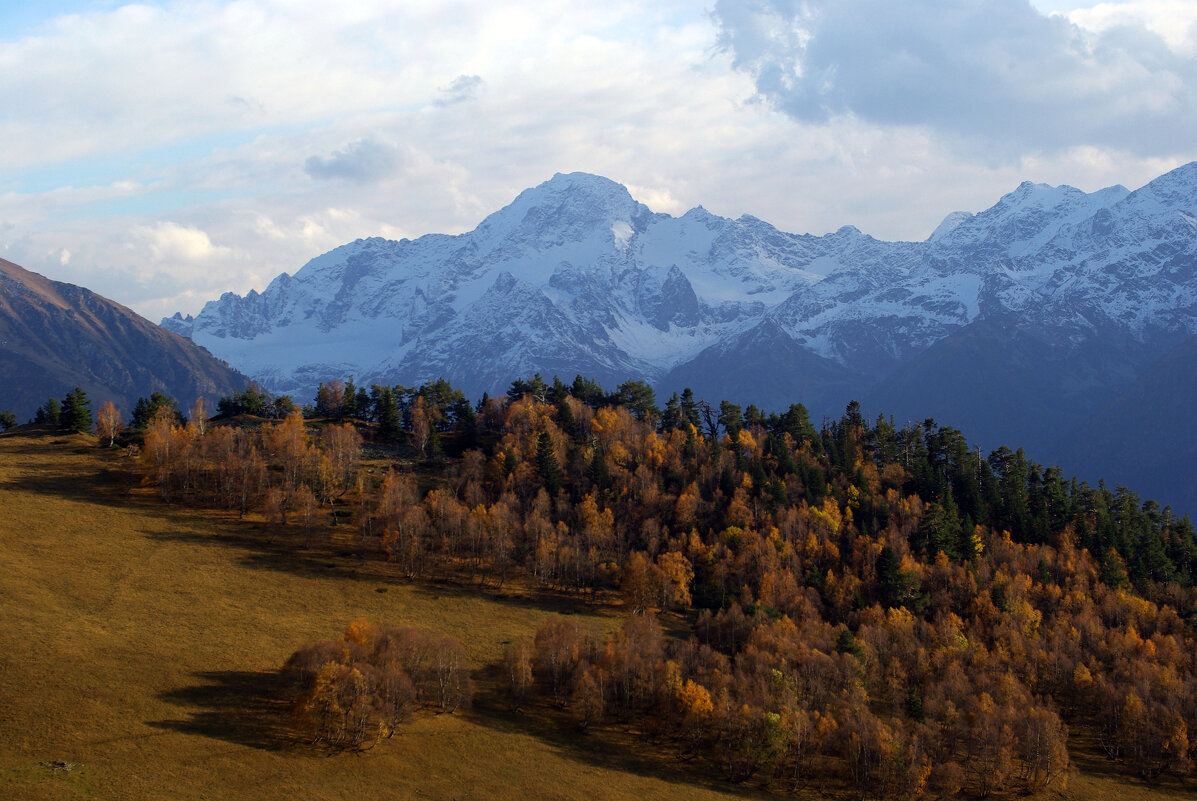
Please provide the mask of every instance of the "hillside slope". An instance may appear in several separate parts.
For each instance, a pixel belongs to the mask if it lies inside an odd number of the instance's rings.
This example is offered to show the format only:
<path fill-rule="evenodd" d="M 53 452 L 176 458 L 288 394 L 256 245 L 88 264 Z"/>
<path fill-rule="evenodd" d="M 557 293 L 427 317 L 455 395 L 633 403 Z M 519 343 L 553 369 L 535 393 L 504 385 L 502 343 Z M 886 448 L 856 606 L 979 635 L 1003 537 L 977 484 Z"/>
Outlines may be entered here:
<path fill-rule="evenodd" d="M 151 323 L 125 307 L 81 287 L 51 280 L 0 258 L 0 373 L 5 377 L 0 387 L 0 408 L 11 408 L 23 422 L 49 397 L 60 398 L 77 384 L 88 393 L 94 411 L 102 401 L 111 400 L 128 416 L 138 398 L 160 390 L 187 405 L 201 394 L 213 402 L 220 396 L 244 387 L 248 379 L 188 340 Z"/>

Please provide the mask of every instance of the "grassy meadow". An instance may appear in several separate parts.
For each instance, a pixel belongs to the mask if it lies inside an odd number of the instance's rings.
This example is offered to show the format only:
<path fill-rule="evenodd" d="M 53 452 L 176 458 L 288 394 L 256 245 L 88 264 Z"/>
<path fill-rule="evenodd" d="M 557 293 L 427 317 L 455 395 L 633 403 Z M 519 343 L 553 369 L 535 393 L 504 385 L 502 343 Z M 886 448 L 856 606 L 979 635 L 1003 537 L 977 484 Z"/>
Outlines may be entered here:
<path fill-rule="evenodd" d="M 619 730 L 582 735 L 563 717 L 536 710 L 512 714 L 494 696 L 492 670 L 506 641 L 531 636 L 547 614 L 560 610 L 591 616 L 603 627 L 616 626 L 620 609 L 564 599 L 538 599 L 516 585 L 500 593 L 432 584 L 410 584 L 335 547 L 302 551 L 287 543 L 268 544 L 256 522 L 166 505 L 136 483 L 130 461 L 83 435 L 66 436 L 25 429 L 0 437 L 0 799 L 376 799 L 648 799 L 781 798 L 752 787 L 730 785 L 695 762 L 684 763 Z M 368 752 L 332 754 L 294 742 L 275 689 L 277 668 L 298 646 L 337 636 L 357 617 L 426 626 L 458 637 L 473 660 L 477 690 L 475 708 L 450 715 L 420 714 L 397 735 Z M 1110 772 L 1092 749 L 1073 750 L 1080 769 L 1068 788 L 1069 798 L 1128 801 L 1197 796 L 1177 786 L 1154 789 Z M 826 788 L 829 797 L 848 798 L 847 788 Z"/>

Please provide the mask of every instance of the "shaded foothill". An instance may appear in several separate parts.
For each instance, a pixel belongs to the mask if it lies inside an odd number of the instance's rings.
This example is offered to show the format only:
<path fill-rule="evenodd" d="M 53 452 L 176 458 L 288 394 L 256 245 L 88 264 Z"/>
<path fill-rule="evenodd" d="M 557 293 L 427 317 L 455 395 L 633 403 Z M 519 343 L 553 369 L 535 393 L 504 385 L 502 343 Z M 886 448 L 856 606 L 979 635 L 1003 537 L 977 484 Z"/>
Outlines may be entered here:
<path fill-rule="evenodd" d="M 125 508 L 133 506 L 162 506 L 150 493 L 139 493 L 134 490 L 141 485 L 142 476 L 135 459 L 123 448 L 98 448 L 90 436 L 26 427 L 15 435 L 11 434 L 6 451 L 16 457 L 38 457 L 52 450 L 61 454 L 62 449 L 73 447 L 76 454 L 83 455 L 103 453 L 103 465 L 82 473 L 75 464 L 52 469 L 43 465 L 36 471 L 25 472 L 2 484 L 7 489 L 18 492 L 25 491 L 76 501 Z"/>

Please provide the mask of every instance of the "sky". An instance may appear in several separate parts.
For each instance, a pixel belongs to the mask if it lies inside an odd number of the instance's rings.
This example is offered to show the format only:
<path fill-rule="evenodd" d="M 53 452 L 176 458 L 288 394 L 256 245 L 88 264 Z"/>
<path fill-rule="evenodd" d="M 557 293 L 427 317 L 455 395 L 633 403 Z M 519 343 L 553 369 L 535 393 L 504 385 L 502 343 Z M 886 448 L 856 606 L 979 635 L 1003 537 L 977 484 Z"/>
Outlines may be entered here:
<path fill-rule="evenodd" d="M 880 239 L 924 240 L 949 212 L 984 210 L 1024 180 L 1095 190 L 1118 183 L 1133 189 L 1197 156 L 1197 4 L 1188 0 L 704 0 L 536 0 L 532 2 L 309 0 L 0 2 L 0 256 L 52 278 L 86 286 L 155 320 L 178 311 L 192 314 L 225 291 L 261 290 L 280 272 L 294 273 L 309 259 L 358 237 L 467 232 L 522 191 L 560 172 L 586 171 L 612 178 L 655 211 L 678 215 L 697 205 L 729 218 L 749 213 L 789 232 L 822 234 L 850 224 Z"/>

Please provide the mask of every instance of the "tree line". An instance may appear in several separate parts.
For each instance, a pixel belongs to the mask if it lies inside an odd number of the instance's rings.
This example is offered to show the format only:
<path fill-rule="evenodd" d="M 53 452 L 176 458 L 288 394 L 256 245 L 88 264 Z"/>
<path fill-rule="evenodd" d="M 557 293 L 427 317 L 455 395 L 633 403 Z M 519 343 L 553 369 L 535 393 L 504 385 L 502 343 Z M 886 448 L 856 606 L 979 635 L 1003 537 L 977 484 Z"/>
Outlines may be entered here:
<path fill-rule="evenodd" d="M 205 428 L 158 412 L 146 429 L 143 459 L 165 497 L 261 515 L 268 535 L 310 549 L 336 531 L 352 536 L 356 552 L 404 576 L 499 586 L 510 580 L 598 599 L 619 597 L 631 615 L 619 632 L 605 639 L 561 619 L 548 624 L 532 643 L 513 644 L 503 667 L 514 704 L 536 701 L 567 709 L 583 728 L 620 722 L 718 764 L 729 780 L 798 786 L 834 775 L 851 782 L 862 797 L 910 797 L 924 791 L 988 793 L 1061 786 L 1067 777 L 1069 728 L 1093 730 L 1107 756 L 1148 779 L 1193 775 L 1197 705 L 1193 529 L 1190 523 L 1124 489 L 1090 488 L 1003 447 L 986 457 L 969 448 L 962 434 L 929 421 L 899 429 L 883 417 L 870 424 L 852 403 L 841 419 L 816 428 L 800 404 L 773 415 L 727 403 L 712 407 L 683 392 L 657 410 L 649 389 L 631 382 L 610 394 L 582 378 L 569 386 L 532 379 L 471 408 L 451 392 L 409 392 L 397 435 L 385 435 L 380 421 L 345 415 L 314 427 L 296 410 L 279 422 Z M 370 474 L 361 469 L 364 438 L 380 443 L 396 436 L 416 459 Z M 664 610 L 682 614 L 692 627 L 689 639 L 665 639 L 653 615 Z M 353 658 L 334 671 L 359 674 L 370 694 L 369 660 Z M 366 715 L 366 730 L 378 732 L 376 710 Z"/>

